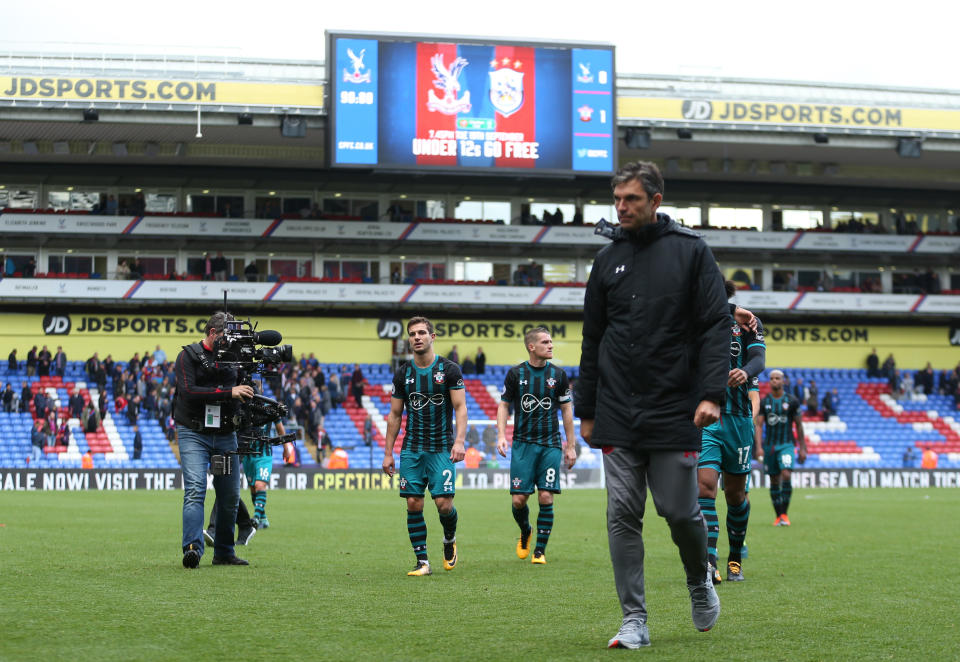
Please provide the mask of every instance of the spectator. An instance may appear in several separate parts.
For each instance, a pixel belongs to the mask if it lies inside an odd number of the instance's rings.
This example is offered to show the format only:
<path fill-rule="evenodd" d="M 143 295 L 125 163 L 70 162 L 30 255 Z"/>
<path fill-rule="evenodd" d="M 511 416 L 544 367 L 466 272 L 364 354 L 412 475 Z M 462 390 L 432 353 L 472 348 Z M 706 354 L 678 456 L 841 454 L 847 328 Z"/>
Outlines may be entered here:
<path fill-rule="evenodd" d="M 67 365 L 67 355 L 63 351 L 62 346 L 58 346 L 57 351 L 53 358 L 54 370 L 57 376 L 63 379 Z"/>
<path fill-rule="evenodd" d="M 335 372 L 330 375 L 327 385 L 331 401 L 331 409 L 336 409 L 339 403 L 343 403 L 344 397 L 341 391 L 339 377 Z"/>
<path fill-rule="evenodd" d="M 938 455 L 930 445 L 925 445 L 921 458 L 921 468 L 928 469 L 936 469 L 938 464 Z"/>
<path fill-rule="evenodd" d="M 214 280 L 219 281 L 225 281 L 227 275 L 228 265 L 227 261 L 222 252 L 218 251 L 217 255 L 211 262 L 211 267 L 213 272 Z"/>
<path fill-rule="evenodd" d="M 135 280 L 139 280 L 143 278 L 144 274 L 144 270 L 143 265 L 139 257 L 135 257 L 132 264 L 130 266 L 130 279 Z"/>
<path fill-rule="evenodd" d="M 25 264 L 22 271 L 24 278 L 34 278 L 36 271 L 36 259 L 31 255 L 26 265 Z"/>
<path fill-rule="evenodd" d="M 43 351 L 38 355 L 37 370 L 37 376 L 42 377 L 50 376 L 51 362 L 49 351 Z"/>
<path fill-rule="evenodd" d="M 839 397 L 837 388 L 833 388 L 832 390 L 827 392 L 823 399 L 822 406 L 825 420 L 829 420 L 831 417 L 836 416 L 839 404 Z"/>
<path fill-rule="evenodd" d="M 38 360 L 37 353 L 37 347 L 35 344 L 28 352 L 26 360 L 26 371 L 28 377 L 33 376 L 36 374 Z"/>
<path fill-rule="evenodd" d="M 7 277 L 13 277 L 16 272 L 16 264 L 12 256 L 8 255 L 5 257 L 4 270 L 4 275 Z"/>
<path fill-rule="evenodd" d="M 146 205 L 145 196 L 142 191 L 138 191 L 135 195 L 132 204 L 132 215 L 137 216 L 143 216 L 146 211 Z"/>
<path fill-rule="evenodd" d="M 11 352 L 8 357 L 8 372 L 14 372 L 18 370 L 18 363 L 16 355 L 17 351 L 15 347 Z"/>
<path fill-rule="evenodd" d="M 70 443 L 70 435 L 68 419 L 64 418 L 61 422 L 56 433 L 55 445 L 59 447 L 69 447 Z"/>
<path fill-rule="evenodd" d="M 916 466 L 917 456 L 915 445 L 911 444 L 907 448 L 903 456 L 902 463 L 904 468 L 913 468 Z"/>
<path fill-rule="evenodd" d="M 34 426 L 31 432 L 31 461 L 36 462 L 41 461 L 43 454 L 43 447 L 46 438 L 43 431 L 44 419 L 38 417 L 34 422 Z"/>
<path fill-rule="evenodd" d="M 328 415 L 330 411 L 334 408 L 331 392 L 327 385 L 320 386 L 320 394 L 321 398 L 320 402 L 320 406 L 324 416 Z"/>
<path fill-rule="evenodd" d="M 896 369 L 896 364 L 892 353 L 890 353 L 884 361 L 882 365 L 881 370 L 882 376 L 886 377 L 888 380 L 892 378 Z"/>
<path fill-rule="evenodd" d="M 81 468 L 87 470 L 92 470 L 94 467 L 93 455 L 92 451 L 89 447 L 82 457 L 81 462 Z"/>
<path fill-rule="evenodd" d="M 316 399 L 310 399 L 307 417 L 307 430 L 310 438 L 314 443 L 318 443 L 319 430 L 324 427 L 324 416 L 321 407 Z"/>
<path fill-rule="evenodd" d="M 448 353 L 446 358 L 450 361 L 458 364 L 460 363 L 459 356 L 457 348 L 457 345 L 453 345 L 451 349 Z"/>
<path fill-rule="evenodd" d="M 482 347 L 478 347 L 475 362 L 476 373 L 479 375 L 485 374 L 486 358 L 484 353 Z"/>
<path fill-rule="evenodd" d="M 923 370 L 917 373 L 916 380 L 917 389 L 922 389 L 923 393 L 928 396 L 934 393 L 934 371 L 930 362 L 928 362 Z"/>
<path fill-rule="evenodd" d="M 9 382 L 7 382 L 4 390 L 2 396 L 3 411 L 7 413 L 12 413 L 14 410 L 14 398 L 16 394 Z"/>
<path fill-rule="evenodd" d="M 34 409 L 35 417 L 39 419 L 45 419 L 48 411 L 48 402 L 46 396 L 42 390 L 38 390 L 33 397 Z"/>
<path fill-rule="evenodd" d="M 820 400 L 820 394 L 817 388 L 817 381 L 811 378 L 810 384 L 807 388 L 807 413 L 812 416 L 816 416 Z"/>
<path fill-rule="evenodd" d="M 902 377 L 899 369 L 894 369 L 893 374 L 889 377 L 888 382 L 890 391 L 896 398 L 901 391 L 901 387 Z"/>
<path fill-rule="evenodd" d="M 158 365 L 161 366 L 167 362 L 167 357 L 166 353 L 162 349 L 160 345 L 157 345 L 155 350 L 153 354 L 153 358 Z"/>
<path fill-rule="evenodd" d="M 899 391 L 893 391 L 895 395 L 899 399 L 912 400 L 914 393 L 914 381 L 913 377 L 909 371 L 906 371 L 900 375 Z"/>
<path fill-rule="evenodd" d="M 332 449 L 332 441 L 322 426 L 317 432 L 318 441 L 317 446 L 317 461 L 322 464 L 325 458 L 328 457 Z"/>
<path fill-rule="evenodd" d="M 940 385 L 941 393 L 945 395 L 952 396 L 957 392 L 958 384 L 960 382 L 960 378 L 957 371 L 944 370 L 940 379 Z"/>
<path fill-rule="evenodd" d="M 363 403 L 362 399 L 364 390 L 365 379 L 362 371 L 358 364 L 354 364 L 354 369 L 352 373 L 350 381 L 351 392 L 358 408 L 363 408 Z"/>
<path fill-rule="evenodd" d="M 463 361 L 461 365 L 461 373 L 464 375 L 471 375 L 475 374 L 475 366 L 472 359 L 468 355 Z"/>
<path fill-rule="evenodd" d="M 497 430 L 495 425 L 486 425 L 482 432 L 482 443 L 484 451 L 486 455 L 493 458 L 496 454 L 497 434 Z"/>
<path fill-rule="evenodd" d="M 115 274 L 117 280 L 131 280 L 131 270 L 127 263 L 126 259 L 122 259 L 118 262 Z"/>
<path fill-rule="evenodd" d="M 33 398 L 32 391 L 27 381 L 23 381 L 22 386 L 19 409 L 20 413 L 24 413 L 29 412 L 29 405 Z"/>
<path fill-rule="evenodd" d="M 139 426 L 135 423 L 133 427 L 134 432 L 133 447 L 134 452 L 133 455 L 133 459 L 137 460 L 141 459 L 142 451 L 142 436 L 139 430 Z"/>
<path fill-rule="evenodd" d="M 208 281 L 212 280 L 213 276 L 213 269 L 212 260 L 209 253 L 204 252 L 202 260 L 200 273 L 203 280 Z"/>
<path fill-rule="evenodd" d="M 75 387 L 73 393 L 70 397 L 68 402 L 70 417 L 79 419 L 80 417 L 85 403 L 80 391 L 80 387 Z"/>
<path fill-rule="evenodd" d="M 256 260 L 252 260 L 244 269 L 245 278 L 247 282 L 257 282 L 259 275 L 259 270 L 256 264 Z"/>
<path fill-rule="evenodd" d="M 363 431 L 363 441 L 366 446 L 373 446 L 373 429 L 372 420 L 368 412 L 364 418 Z"/>
<path fill-rule="evenodd" d="M 867 378 L 878 378 L 883 376 L 880 370 L 879 363 L 879 359 L 876 348 L 873 348 L 867 359 Z"/>
<path fill-rule="evenodd" d="M 85 362 L 85 369 L 87 376 L 88 382 L 92 383 L 96 383 L 96 377 L 99 372 L 103 368 L 98 356 L 97 351 Z"/>
<path fill-rule="evenodd" d="M 111 194 L 108 197 L 104 209 L 106 215 L 117 215 L 118 209 L 118 202 L 115 196 Z"/>
<path fill-rule="evenodd" d="M 797 400 L 802 403 L 806 401 L 807 395 L 806 389 L 803 383 L 802 377 L 797 377 L 792 387 L 792 393 Z"/>
<path fill-rule="evenodd" d="M 137 425 L 142 403 L 141 396 L 138 394 L 133 396 L 127 407 L 126 414 L 129 423 L 133 426 Z"/>

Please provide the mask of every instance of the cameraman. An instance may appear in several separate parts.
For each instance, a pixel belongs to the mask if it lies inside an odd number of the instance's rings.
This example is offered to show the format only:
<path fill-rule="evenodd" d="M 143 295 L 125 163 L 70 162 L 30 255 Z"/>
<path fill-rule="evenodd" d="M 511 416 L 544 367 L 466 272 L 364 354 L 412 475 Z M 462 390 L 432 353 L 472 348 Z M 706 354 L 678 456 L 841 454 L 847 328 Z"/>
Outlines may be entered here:
<path fill-rule="evenodd" d="M 196 568 L 204 551 L 203 528 L 207 468 L 213 455 L 223 455 L 231 468 L 229 475 L 214 475 L 213 483 L 219 503 L 213 561 L 213 565 L 248 565 L 247 561 L 237 557 L 234 551 L 233 528 L 238 504 L 240 483 L 239 460 L 235 454 L 227 454 L 237 450 L 237 440 L 233 420 L 237 401 L 250 400 L 254 394 L 251 386 L 237 385 L 238 375 L 234 367 L 215 367 L 217 345 L 224 333 L 226 322 L 234 319 L 229 313 L 214 313 L 205 325 L 203 342 L 186 345 L 176 359 L 175 370 L 177 383 L 174 411 L 184 486 L 183 519 L 183 567 Z"/>

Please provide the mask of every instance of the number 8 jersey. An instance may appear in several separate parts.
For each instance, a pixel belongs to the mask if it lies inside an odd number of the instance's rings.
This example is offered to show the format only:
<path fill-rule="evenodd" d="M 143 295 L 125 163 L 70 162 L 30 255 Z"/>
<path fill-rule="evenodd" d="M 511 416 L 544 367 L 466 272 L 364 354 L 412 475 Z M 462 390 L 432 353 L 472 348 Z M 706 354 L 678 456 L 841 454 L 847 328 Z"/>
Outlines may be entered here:
<path fill-rule="evenodd" d="M 564 371 L 548 362 L 543 368 L 536 368 L 526 361 L 508 370 L 501 395 L 501 400 L 514 405 L 515 416 L 514 420 L 513 443 L 530 443 L 553 447 L 561 447 L 560 425 L 558 419 L 559 405 L 571 401 L 572 397 L 568 379 Z"/>

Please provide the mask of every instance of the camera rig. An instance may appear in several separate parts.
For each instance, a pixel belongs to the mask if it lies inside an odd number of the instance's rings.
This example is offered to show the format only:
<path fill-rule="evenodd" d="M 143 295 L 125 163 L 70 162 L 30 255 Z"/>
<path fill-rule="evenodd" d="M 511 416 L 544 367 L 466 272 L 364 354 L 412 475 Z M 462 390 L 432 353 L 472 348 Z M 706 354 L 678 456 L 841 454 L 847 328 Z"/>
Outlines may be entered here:
<path fill-rule="evenodd" d="M 258 332 L 250 321 L 233 319 L 226 322 L 223 335 L 217 340 L 214 349 L 216 355 L 215 367 L 236 367 L 238 374 L 238 385 L 247 385 L 257 391 L 253 376 L 276 371 L 280 365 L 293 359 L 292 344 L 279 345 L 283 338 L 279 332 L 270 330 Z M 269 436 L 270 425 L 287 417 L 289 411 L 286 405 L 257 392 L 250 401 L 242 401 L 237 405 L 232 422 L 237 434 L 238 447 L 236 451 L 211 457 L 211 474 L 216 475 L 230 475 L 232 466 L 227 457 L 232 454 L 242 456 L 262 455 L 272 446 L 293 442 L 297 436 L 292 432 L 277 436 Z M 226 312 L 226 291 L 224 297 L 224 309 Z"/>

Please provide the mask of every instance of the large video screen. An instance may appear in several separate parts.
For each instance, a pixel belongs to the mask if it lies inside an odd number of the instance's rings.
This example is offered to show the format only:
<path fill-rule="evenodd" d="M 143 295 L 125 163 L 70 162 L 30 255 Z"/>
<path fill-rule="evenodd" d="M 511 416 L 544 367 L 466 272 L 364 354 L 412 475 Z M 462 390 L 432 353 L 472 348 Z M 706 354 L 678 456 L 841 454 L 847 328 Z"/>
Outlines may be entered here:
<path fill-rule="evenodd" d="M 333 166 L 390 169 L 455 170 L 541 174 L 609 174 L 614 170 L 616 137 L 614 53 L 613 45 L 485 42 L 475 40 L 383 34 L 327 33 L 327 65 L 330 75 L 329 164 Z"/>

